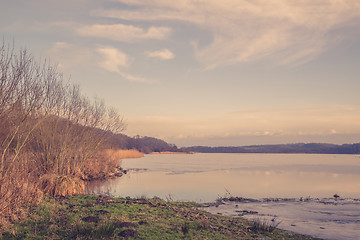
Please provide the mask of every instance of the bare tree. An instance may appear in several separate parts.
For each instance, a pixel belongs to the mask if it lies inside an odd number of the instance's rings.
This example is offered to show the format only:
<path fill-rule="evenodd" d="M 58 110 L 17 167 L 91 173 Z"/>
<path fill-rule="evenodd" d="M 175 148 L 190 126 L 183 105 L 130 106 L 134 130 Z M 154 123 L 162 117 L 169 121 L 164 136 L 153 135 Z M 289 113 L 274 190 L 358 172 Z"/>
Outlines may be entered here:
<path fill-rule="evenodd" d="M 107 107 L 101 99 L 90 99 L 82 94 L 79 86 L 71 84 L 63 79 L 62 74 L 58 72 L 56 66 L 52 66 L 48 61 L 38 61 L 25 49 L 15 52 L 13 45 L 4 42 L 0 46 L 0 213 L 17 201 L 25 200 L 21 193 L 34 194 L 38 191 L 37 185 L 42 176 L 52 174 L 58 176 L 65 176 L 86 179 L 98 176 L 100 172 L 106 171 L 107 163 L 103 153 L 105 147 L 104 142 L 109 135 L 122 131 L 125 126 L 123 120 L 115 110 Z M 27 190 L 18 190 L 27 186 Z"/>

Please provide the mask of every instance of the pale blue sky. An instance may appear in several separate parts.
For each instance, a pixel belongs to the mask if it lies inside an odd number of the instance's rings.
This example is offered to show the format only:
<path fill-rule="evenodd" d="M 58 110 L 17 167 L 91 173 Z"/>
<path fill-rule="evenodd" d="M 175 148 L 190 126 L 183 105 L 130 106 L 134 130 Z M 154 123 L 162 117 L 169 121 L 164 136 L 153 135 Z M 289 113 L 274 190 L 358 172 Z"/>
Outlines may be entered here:
<path fill-rule="evenodd" d="M 351 143 L 360 141 L 360 1 L 356 0 L 260 0 L 256 1 L 236 0 L 181 0 L 175 1 L 151 0 L 0 0 L 0 34 L 9 41 L 15 40 L 16 46 L 28 48 L 36 57 L 49 58 L 72 81 L 80 84 L 85 94 L 102 98 L 110 105 L 116 107 L 124 116 L 129 126 L 125 133 L 131 136 L 139 134 L 162 138 L 179 146 L 198 145 L 237 145 L 300 142 L 314 142 Z"/>

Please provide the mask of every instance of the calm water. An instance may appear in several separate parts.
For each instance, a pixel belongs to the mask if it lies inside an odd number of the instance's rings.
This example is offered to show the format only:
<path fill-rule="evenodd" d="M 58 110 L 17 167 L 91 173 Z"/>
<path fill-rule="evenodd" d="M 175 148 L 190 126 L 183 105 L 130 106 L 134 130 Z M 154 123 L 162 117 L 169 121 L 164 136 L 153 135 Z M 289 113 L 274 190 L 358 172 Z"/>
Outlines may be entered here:
<path fill-rule="evenodd" d="M 179 154 L 167 155 L 147 155 L 143 158 L 121 160 L 121 166 L 130 171 L 123 177 L 103 182 L 94 187 L 95 192 L 107 192 L 115 196 L 148 197 L 158 196 L 165 199 L 170 198 L 174 200 L 188 200 L 200 202 L 212 202 L 218 197 L 230 193 L 235 196 L 239 196 L 251 198 L 264 198 L 269 197 L 294 198 L 307 197 L 318 198 L 331 197 L 336 193 L 342 197 L 355 198 L 360 198 L 360 155 L 315 155 L 293 154 Z"/>

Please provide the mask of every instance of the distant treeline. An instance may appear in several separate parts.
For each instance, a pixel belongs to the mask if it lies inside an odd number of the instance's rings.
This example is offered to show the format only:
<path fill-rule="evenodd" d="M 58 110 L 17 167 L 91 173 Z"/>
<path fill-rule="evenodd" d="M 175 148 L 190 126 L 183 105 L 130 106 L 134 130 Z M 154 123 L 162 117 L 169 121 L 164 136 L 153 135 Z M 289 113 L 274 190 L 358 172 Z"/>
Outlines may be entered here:
<path fill-rule="evenodd" d="M 259 145 L 231 147 L 216 147 L 200 146 L 196 146 L 181 148 L 182 151 L 192 152 L 207 153 L 294 153 L 317 154 L 360 154 L 360 143 L 352 144 L 348 144 L 338 145 L 334 144 L 314 143 L 298 143 L 296 144 L 291 144 L 269 145 Z"/>
<path fill-rule="evenodd" d="M 176 145 L 172 144 L 170 144 L 160 139 L 145 136 L 143 137 L 140 136 L 130 137 L 126 135 L 122 134 L 113 134 L 107 141 L 110 146 L 110 147 L 114 148 L 127 149 L 135 149 L 146 154 L 148 154 L 154 152 L 179 152 L 181 151 Z"/>

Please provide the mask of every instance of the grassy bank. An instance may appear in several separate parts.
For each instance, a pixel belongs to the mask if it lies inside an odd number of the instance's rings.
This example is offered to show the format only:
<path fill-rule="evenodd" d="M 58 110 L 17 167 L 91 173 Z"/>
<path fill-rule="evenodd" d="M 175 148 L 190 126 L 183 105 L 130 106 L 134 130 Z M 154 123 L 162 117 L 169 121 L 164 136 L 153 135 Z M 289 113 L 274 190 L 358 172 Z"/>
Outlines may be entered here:
<path fill-rule="evenodd" d="M 25 220 L 20 222 L 1 232 L 0 238 L 9 239 L 121 239 L 125 238 L 138 239 L 312 239 L 304 236 L 262 226 L 257 223 L 253 223 L 241 218 L 233 218 L 214 215 L 197 209 L 198 205 L 194 203 L 184 202 L 169 202 L 159 199 L 140 199 L 112 198 L 105 196 L 79 195 L 45 200 L 40 204 L 29 209 L 29 217 Z"/>
<path fill-rule="evenodd" d="M 119 159 L 130 158 L 135 158 L 142 157 L 144 153 L 141 153 L 136 150 L 119 150 L 107 149 L 100 153 L 101 158 L 94 159 L 83 165 L 83 171 L 78 170 L 79 175 L 61 174 L 52 172 L 41 174 L 37 171 L 38 169 L 35 165 L 27 164 L 14 164 L 13 168 L 0 178 L 0 226 L 4 227 L 20 220 L 26 219 L 28 215 L 27 207 L 32 204 L 36 204 L 42 201 L 44 194 L 55 196 L 57 195 L 66 196 L 76 194 L 84 194 L 86 182 L 93 180 L 110 178 L 123 175 L 123 172 L 119 165 Z"/>

